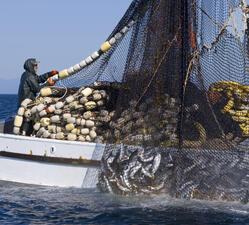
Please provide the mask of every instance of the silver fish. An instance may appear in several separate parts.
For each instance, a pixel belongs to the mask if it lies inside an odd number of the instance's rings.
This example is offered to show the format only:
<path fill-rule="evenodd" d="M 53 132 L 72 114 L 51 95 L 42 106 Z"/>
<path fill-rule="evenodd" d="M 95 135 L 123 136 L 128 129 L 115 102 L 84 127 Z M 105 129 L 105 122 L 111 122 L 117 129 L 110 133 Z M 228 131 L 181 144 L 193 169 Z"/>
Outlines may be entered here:
<path fill-rule="evenodd" d="M 130 189 L 132 188 L 130 183 L 129 180 L 128 176 L 130 169 L 130 167 L 129 167 L 125 170 L 124 171 L 123 177 L 122 175 L 121 178 L 122 179 L 124 184 Z"/>
<path fill-rule="evenodd" d="M 129 177 L 132 179 L 134 179 L 135 174 L 141 169 L 142 165 L 142 164 L 138 162 L 136 166 L 135 166 L 131 169 Z"/>
<path fill-rule="evenodd" d="M 155 157 L 153 163 L 152 170 L 152 174 L 156 174 L 154 173 L 158 170 L 161 160 L 161 154 L 158 153 Z"/>
<path fill-rule="evenodd" d="M 116 179 L 116 184 L 118 188 L 122 191 L 128 193 L 126 192 L 130 192 L 131 191 L 127 188 L 121 185 L 119 181 Z"/>
<path fill-rule="evenodd" d="M 113 163 L 113 162 L 115 158 L 116 157 L 112 156 L 107 159 L 107 163 L 109 164 Z"/>
<path fill-rule="evenodd" d="M 197 189 L 195 188 L 199 186 L 198 185 L 193 183 L 194 182 L 190 181 L 188 182 L 183 185 L 182 186 L 179 191 L 181 195 L 181 196 L 186 198 L 187 197 L 192 197 L 188 195 L 191 193 L 188 193 L 192 190 Z"/>
<path fill-rule="evenodd" d="M 110 193 L 113 193 L 112 189 L 108 180 L 104 174 L 103 178 L 104 176 L 104 180 L 106 184 L 107 188 Z"/>
<path fill-rule="evenodd" d="M 185 174 L 190 171 L 198 165 L 194 164 L 190 166 L 185 169 L 184 169 L 183 173 Z"/>
<path fill-rule="evenodd" d="M 122 162 L 128 160 L 129 160 L 129 156 L 127 155 L 127 151 L 125 149 L 123 144 L 120 144 L 120 150 L 119 161 Z"/>
<path fill-rule="evenodd" d="M 156 186 L 151 186 L 151 190 L 154 191 L 158 191 L 162 189 L 164 187 L 165 183 L 164 180 L 162 183 Z"/>
<path fill-rule="evenodd" d="M 140 191 L 144 193 L 149 194 L 152 192 L 147 189 L 140 189 Z"/>
<path fill-rule="evenodd" d="M 147 157 L 146 159 L 146 156 L 144 154 L 144 148 L 143 150 L 139 152 L 138 156 L 141 161 L 144 162 L 149 162 L 153 160 L 154 158 L 153 154 L 151 157 Z M 147 154 L 148 155 L 151 153 Z"/>
<path fill-rule="evenodd" d="M 142 173 L 146 176 L 147 176 L 153 179 L 154 178 L 154 174 L 152 174 L 144 168 L 142 166 L 141 173 Z"/>

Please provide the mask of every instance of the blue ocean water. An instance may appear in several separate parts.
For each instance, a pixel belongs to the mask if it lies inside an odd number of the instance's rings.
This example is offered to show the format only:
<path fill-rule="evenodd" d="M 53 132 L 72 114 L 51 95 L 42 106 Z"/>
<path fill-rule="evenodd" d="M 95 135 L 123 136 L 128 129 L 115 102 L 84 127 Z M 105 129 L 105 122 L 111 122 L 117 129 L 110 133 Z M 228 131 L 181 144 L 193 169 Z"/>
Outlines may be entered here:
<path fill-rule="evenodd" d="M 5 94 L 0 94 L 0 121 L 3 120 L 7 119 L 10 115 L 15 115 L 17 110 L 17 95 Z"/>
<path fill-rule="evenodd" d="M 172 199 L 165 195 L 126 197 L 102 193 L 97 189 L 58 188 L 54 187 L 47 187 L 31 185 L 0 181 L 0 224 L 97 224 L 153 224 L 186 225 L 200 224 L 201 225 L 227 225 L 231 224 L 238 225 L 244 225 L 249 224 L 249 205 L 244 205 L 236 203 L 230 203 L 182 200 Z M 17 95 L 0 95 L 0 120 L 4 119 L 16 112 L 16 105 Z"/>

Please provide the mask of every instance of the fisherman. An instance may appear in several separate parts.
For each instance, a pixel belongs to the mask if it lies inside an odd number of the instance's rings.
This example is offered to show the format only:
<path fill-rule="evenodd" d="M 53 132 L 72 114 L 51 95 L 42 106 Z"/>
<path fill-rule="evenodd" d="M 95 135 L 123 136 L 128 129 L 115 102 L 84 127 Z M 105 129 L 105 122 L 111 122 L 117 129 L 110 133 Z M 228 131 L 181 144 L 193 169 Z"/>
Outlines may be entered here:
<path fill-rule="evenodd" d="M 51 71 L 39 76 L 36 73 L 38 69 L 38 64 L 39 62 L 34 58 L 30 58 L 25 61 L 24 66 L 25 72 L 22 74 L 19 86 L 18 95 L 18 107 L 19 107 L 22 101 L 27 98 L 33 100 L 35 100 L 36 95 L 40 90 L 43 87 L 38 84 L 47 82 L 48 80 L 48 85 L 54 85 L 55 81 L 58 80 L 58 73 L 60 73 L 56 70 Z M 54 77 L 53 78 L 53 79 L 50 78 Z"/>

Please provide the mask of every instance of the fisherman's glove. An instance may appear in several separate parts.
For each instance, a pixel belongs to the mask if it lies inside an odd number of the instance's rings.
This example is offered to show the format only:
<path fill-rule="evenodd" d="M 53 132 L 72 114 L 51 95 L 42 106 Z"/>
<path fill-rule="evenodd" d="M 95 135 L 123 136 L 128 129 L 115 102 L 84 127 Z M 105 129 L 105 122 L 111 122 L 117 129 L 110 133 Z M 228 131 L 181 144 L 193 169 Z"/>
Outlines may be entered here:
<path fill-rule="evenodd" d="M 52 80 L 52 77 L 48 78 L 47 82 L 48 82 L 50 86 L 53 86 L 55 83 L 56 82 Z"/>
<path fill-rule="evenodd" d="M 52 86 L 56 83 L 55 82 L 59 80 L 59 75 L 57 74 L 55 75 L 51 76 L 53 77 L 48 78 L 48 80 L 47 80 L 50 86 Z"/>
<path fill-rule="evenodd" d="M 57 74 L 59 74 L 59 71 L 55 70 L 51 71 L 50 70 L 50 75 L 51 77 Z"/>

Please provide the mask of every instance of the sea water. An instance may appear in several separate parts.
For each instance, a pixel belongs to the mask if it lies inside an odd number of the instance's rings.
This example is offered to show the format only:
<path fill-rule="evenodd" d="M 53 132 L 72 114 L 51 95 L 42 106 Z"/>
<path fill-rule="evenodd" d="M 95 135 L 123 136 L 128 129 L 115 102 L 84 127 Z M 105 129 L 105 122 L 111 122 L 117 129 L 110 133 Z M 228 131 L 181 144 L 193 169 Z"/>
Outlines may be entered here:
<path fill-rule="evenodd" d="M 171 198 L 166 195 L 159 195 L 128 197 L 120 196 L 104 193 L 95 188 L 90 189 L 68 188 L 48 187 L 0 181 L 0 224 L 88 224 L 153 224 L 186 225 L 198 224 L 203 225 L 211 225 L 215 224 L 220 225 L 239 224 L 244 225 L 249 224 L 249 205 L 245 205 L 236 203 L 231 203 L 185 200 L 180 200 Z M 14 115 L 16 111 L 16 107 L 17 95 L 0 95 L 0 121 L 6 118 L 10 115 Z"/>

